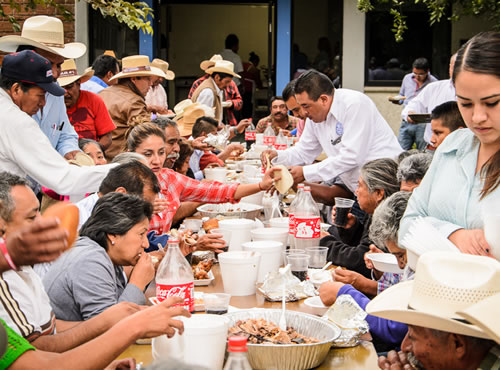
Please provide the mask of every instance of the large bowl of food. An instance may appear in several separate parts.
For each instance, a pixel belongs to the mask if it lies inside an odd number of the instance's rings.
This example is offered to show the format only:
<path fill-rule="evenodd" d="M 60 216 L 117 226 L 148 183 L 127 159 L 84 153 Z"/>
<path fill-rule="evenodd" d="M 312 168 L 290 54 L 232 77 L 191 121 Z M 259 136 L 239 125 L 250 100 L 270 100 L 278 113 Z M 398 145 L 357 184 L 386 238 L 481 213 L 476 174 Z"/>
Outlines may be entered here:
<path fill-rule="evenodd" d="M 334 340 L 340 336 L 341 330 L 333 324 L 312 315 L 294 311 L 286 311 L 287 332 L 280 330 L 278 325 L 282 311 L 275 309 L 249 309 L 226 314 L 230 321 L 229 326 L 229 336 L 236 335 L 245 335 L 248 339 L 248 358 L 252 369 L 309 369 L 319 366 L 325 359 Z"/>
<path fill-rule="evenodd" d="M 199 207 L 197 209 L 200 213 L 202 217 L 216 218 L 220 219 L 239 218 L 254 219 L 258 217 L 262 211 L 263 207 L 259 205 L 247 203 L 240 202 L 235 204 L 228 203 L 218 204 L 206 204 Z"/>

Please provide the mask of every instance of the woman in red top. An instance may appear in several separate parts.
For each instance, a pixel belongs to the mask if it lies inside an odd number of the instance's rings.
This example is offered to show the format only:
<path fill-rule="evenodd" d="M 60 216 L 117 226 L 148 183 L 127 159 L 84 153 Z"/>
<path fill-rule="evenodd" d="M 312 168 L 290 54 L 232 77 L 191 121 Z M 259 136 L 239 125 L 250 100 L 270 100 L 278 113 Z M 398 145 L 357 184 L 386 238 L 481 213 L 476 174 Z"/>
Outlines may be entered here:
<path fill-rule="evenodd" d="M 167 200 L 168 208 L 159 213 L 153 215 L 150 226 L 150 230 L 154 230 L 157 234 L 163 234 L 169 231 L 175 213 L 182 201 L 192 201 L 212 203 L 236 203 L 243 197 L 265 190 L 269 190 L 273 185 L 274 180 L 280 179 L 276 176 L 273 180 L 273 172 L 279 169 L 269 169 L 259 184 L 224 184 L 216 181 L 210 182 L 201 182 L 185 176 L 163 166 L 165 159 L 165 136 L 163 131 L 154 124 L 147 123 L 136 126 L 131 130 L 127 140 L 127 150 L 145 155 L 149 166 L 158 178 L 161 190 L 160 197 Z"/>

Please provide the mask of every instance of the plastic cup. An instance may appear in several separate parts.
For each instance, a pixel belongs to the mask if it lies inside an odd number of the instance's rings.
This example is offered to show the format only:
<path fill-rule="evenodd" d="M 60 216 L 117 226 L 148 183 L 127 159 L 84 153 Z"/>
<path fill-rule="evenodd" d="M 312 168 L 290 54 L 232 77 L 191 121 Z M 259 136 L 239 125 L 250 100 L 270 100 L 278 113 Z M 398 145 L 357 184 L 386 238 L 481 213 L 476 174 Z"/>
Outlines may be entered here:
<path fill-rule="evenodd" d="M 221 315 L 227 313 L 231 295 L 226 293 L 205 293 L 203 296 L 205 311 L 208 314 L 212 314 Z"/>
<path fill-rule="evenodd" d="M 291 265 L 291 273 L 302 281 L 306 280 L 308 271 L 309 261 L 310 257 L 306 254 L 289 254 L 287 257 L 287 263 Z"/>
<path fill-rule="evenodd" d="M 189 229 L 196 233 L 201 229 L 202 225 L 202 221 L 201 219 L 185 218 L 187 219 L 184 219 L 183 223 L 186 229 Z"/>
<path fill-rule="evenodd" d="M 345 198 L 335 197 L 335 201 L 336 213 L 334 223 L 334 225 L 341 227 L 345 227 L 347 224 L 348 218 L 348 214 L 350 211 L 354 203 L 354 200 Z"/>
<path fill-rule="evenodd" d="M 232 235 L 232 231 L 227 229 L 215 228 L 217 229 L 212 229 L 208 232 L 211 234 L 218 234 L 222 235 L 222 239 L 225 241 L 226 245 L 224 248 L 221 248 L 225 251 L 227 251 L 230 245 L 230 243 Z"/>
<path fill-rule="evenodd" d="M 282 252 L 284 253 L 282 254 L 283 258 L 282 259 L 284 264 L 286 265 L 288 262 L 287 257 L 292 254 L 307 254 L 305 250 L 301 249 L 288 249 Z"/>
<path fill-rule="evenodd" d="M 326 263 L 328 250 L 328 247 L 308 247 L 307 249 L 306 247 L 306 252 L 309 256 L 310 258 L 309 263 L 309 267 L 312 268 L 317 268 L 321 269 Z"/>

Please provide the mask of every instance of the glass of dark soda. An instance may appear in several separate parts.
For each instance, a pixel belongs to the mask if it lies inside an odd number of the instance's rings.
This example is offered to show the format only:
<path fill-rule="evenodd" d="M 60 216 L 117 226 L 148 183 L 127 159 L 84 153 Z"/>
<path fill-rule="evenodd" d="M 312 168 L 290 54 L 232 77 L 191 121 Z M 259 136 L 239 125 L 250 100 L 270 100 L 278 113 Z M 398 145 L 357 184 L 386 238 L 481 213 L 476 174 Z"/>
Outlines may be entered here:
<path fill-rule="evenodd" d="M 222 293 L 204 293 L 203 297 L 205 308 L 205 312 L 208 314 L 214 314 L 221 315 L 227 313 L 231 296 L 230 294 Z"/>
<path fill-rule="evenodd" d="M 336 212 L 334 221 L 334 225 L 340 227 L 346 227 L 348 220 L 348 215 L 351 210 L 355 200 L 338 197 L 335 197 L 335 206 Z"/>
<path fill-rule="evenodd" d="M 289 254 L 287 257 L 287 263 L 291 265 L 291 273 L 302 281 L 307 280 L 308 268 L 310 256 L 306 254 Z"/>

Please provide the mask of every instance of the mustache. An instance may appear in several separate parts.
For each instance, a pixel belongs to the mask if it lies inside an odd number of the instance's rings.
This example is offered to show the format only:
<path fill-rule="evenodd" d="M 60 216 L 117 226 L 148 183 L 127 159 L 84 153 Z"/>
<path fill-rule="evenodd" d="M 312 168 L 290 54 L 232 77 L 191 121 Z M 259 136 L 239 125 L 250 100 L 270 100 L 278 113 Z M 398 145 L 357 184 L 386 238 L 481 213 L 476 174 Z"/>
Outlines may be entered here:
<path fill-rule="evenodd" d="M 170 154 L 165 158 L 169 159 L 173 159 L 177 160 L 179 157 L 179 153 L 175 152 Z"/>
<path fill-rule="evenodd" d="M 425 368 L 423 364 L 419 361 L 413 353 L 414 352 L 407 352 L 406 355 L 408 361 L 413 368 L 417 370 L 425 370 Z"/>

